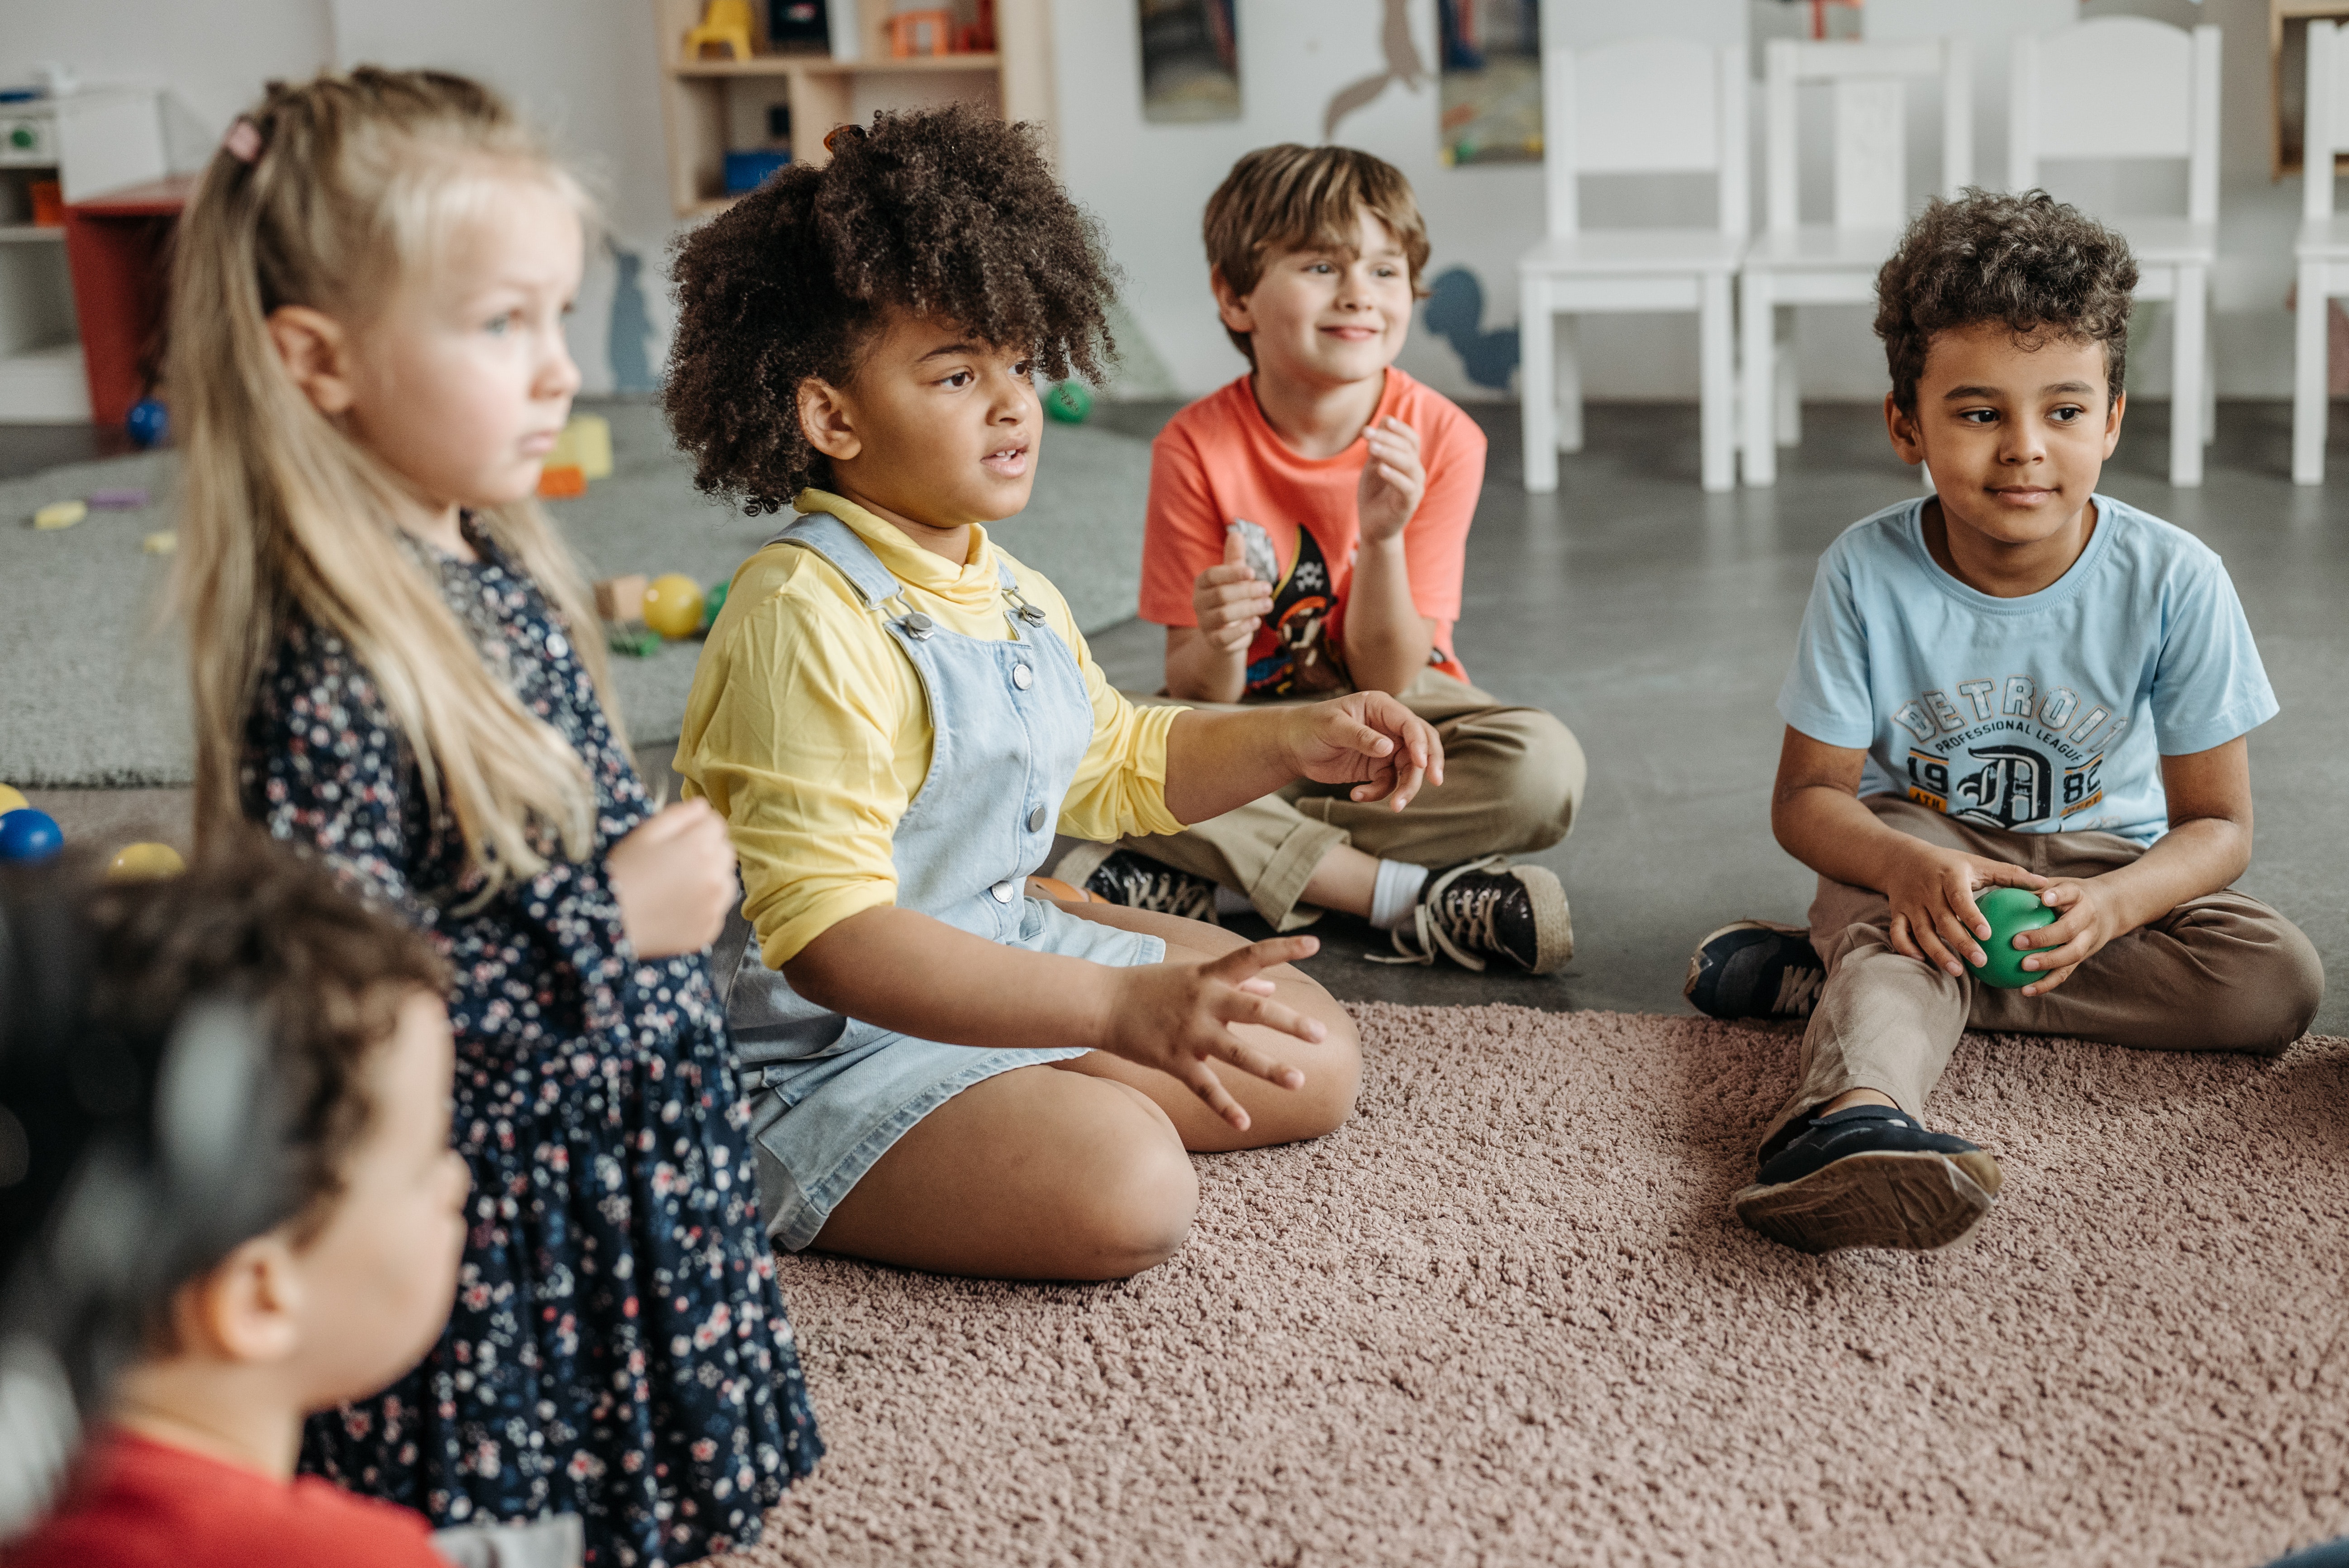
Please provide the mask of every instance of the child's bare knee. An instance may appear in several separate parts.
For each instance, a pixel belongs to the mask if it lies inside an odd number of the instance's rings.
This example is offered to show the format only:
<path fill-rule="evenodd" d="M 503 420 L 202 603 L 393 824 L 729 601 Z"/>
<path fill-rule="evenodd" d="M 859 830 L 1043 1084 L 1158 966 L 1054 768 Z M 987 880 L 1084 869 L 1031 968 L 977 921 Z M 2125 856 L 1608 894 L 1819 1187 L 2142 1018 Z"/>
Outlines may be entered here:
<path fill-rule="evenodd" d="M 1082 1171 L 1062 1221 L 1072 1257 L 1070 1277 L 1112 1279 L 1130 1277 L 1165 1262 L 1184 1244 L 1196 1212 L 1198 1192 L 1195 1171 L 1181 1142 L 1163 1116 L 1146 1104 L 1134 1114 L 1133 1129 L 1104 1130 Z"/>
<path fill-rule="evenodd" d="M 1317 985 L 1318 997 L 1312 1006 L 1299 1008 L 1323 1022 L 1327 1032 L 1323 1039 L 1307 1051 L 1299 1051 L 1297 1064 L 1306 1074 L 1306 1084 L 1295 1093 L 1298 1099 L 1293 1110 L 1299 1138 L 1320 1137 L 1343 1125 L 1351 1117 L 1359 1089 L 1361 1062 L 1359 1036 L 1352 1020 L 1340 1005 Z"/>

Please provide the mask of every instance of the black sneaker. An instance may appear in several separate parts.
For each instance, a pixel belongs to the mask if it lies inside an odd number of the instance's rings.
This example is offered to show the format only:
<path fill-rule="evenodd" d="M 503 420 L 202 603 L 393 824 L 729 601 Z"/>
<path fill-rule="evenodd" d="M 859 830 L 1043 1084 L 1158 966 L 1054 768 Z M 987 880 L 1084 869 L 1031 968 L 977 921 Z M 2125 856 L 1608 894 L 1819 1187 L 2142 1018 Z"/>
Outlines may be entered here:
<path fill-rule="evenodd" d="M 1127 850 L 1117 850 L 1103 860 L 1084 882 L 1084 890 L 1102 901 L 1127 907 L 1166 913 L 1216 924 L 1216 884 L 1211 880 L 1175 869 Z"/>
<path fill-rule="evenodd" d="M 1966 1237 L 1991 1210 L 2003 1180 L 1992 1157 L 1980 1147 L 1952 1135 L 1933 1132 L 1898 1108 L 1865 1104 L 1809 1120 L 1806 1129 L 1761 1165 L 1755 1183 L 1734 1194 L 1732 1209 L 1745 1225 L 1790 1247 L 1815 1253 L 1857 1246 L 1923 1251 L 1945 1246 Z"/>
<path fill-rule="evenodd" d="M 1804 929 L 1758 921 L 1741 921 L 1706 935 L 1690 961 L 1682 993 L 1698 1010 L 1718 1019 L 1808 1017 L 1826 979 L 1824 966 Z"/>
<path fill-rule="evenodd" d="M 1438 952 L 1472 971 L 1483 971 L 1496 957 L 1531 974 L 1545 974 L 1567 963 L 1574 954 L 1570 911 L 1557 877 L 1543 867 L 1514 865 L 1498 854 L 1430 872 L 1410 920 L 1392 933 L 1397 956 L 1369 955 L 1378 962 L 1433 965 Z"/>

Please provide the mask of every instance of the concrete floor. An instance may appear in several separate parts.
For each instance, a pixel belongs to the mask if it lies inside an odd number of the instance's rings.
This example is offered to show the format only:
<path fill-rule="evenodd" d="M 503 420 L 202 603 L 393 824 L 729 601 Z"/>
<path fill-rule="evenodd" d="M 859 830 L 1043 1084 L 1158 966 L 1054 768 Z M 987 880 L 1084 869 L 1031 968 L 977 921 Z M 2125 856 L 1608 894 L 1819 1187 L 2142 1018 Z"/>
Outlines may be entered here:
<path fill-rule="evenodd" d="M 1683 1011 L 1680 985 L 1691 945 L 1710 929 L 1743 915 L 1801 922 L 1813 879 L 1771 841 L 1766 807 L 1782 726 L 1773 707 L 1819 552 L 1845 525 L 1917 490 L 1914 474 L 1893 459 L 1874 409 L 1816 406 L 1775 490 L 1706 495 L 1697 488 L 1694 409 L 1675 406 L 1593 406 L 1585 453 L 1563 459 L 1557 495 L 1526 496 L 1515 407 L 1482 404 L 1471 409 L 1492 438 L 1490 467 L 1471 542 L 1458 652 L 1477 682 L 1507 699 L 1548 707 L 1576 731 L 1591 760 L 1591 783 L 1582 819 L 1567 842 L 1537 859 L 1560 873 L 1574 908 L 1578 952 L 1565 972 L 1539 978 L 1369 965 L 1359 954 L 1384 943 L 1353 922 L 1324 921 L 1325 952 L 1309 965 L 1340 996 L 1423 1003 L 1503 1001 L 1541 1007 Z M 2243 885 L 2303 925 L 2335 975 L 2349 977 L 2349 836 L 2337 826 L 2349 819 L 2349 426 L 2335 427 L 2333 487 L 2302 490 L 2288 483 L 2289 408 L 2277 403 L 2225 405 L 2204 489 L 2175 492 L 2166 484 L 2166 407 L 2137 408 L 2102 488 L 2193 531 L 2227 557 L 2284 710 L 2252 738 L 2260 849 Z M 129 791 L 47 802 L 90 829 L 185 820 L 180 791 Z M 1122 685 L 1157 686 L 1164 634 L 1137 621 L 1099 635 L 1094 649 Z M 0 475 L 82 456 L 72 436 L 0 430 Z M 1174 405 L 1105 405 L 1095 418 L 1139 435 L 1154 434 Z M 2318 1016 L 2321 1031 L 2349 1034 L 2349 983 Z M 1236 928 L 1264 934 L 1251 916 Z"/>

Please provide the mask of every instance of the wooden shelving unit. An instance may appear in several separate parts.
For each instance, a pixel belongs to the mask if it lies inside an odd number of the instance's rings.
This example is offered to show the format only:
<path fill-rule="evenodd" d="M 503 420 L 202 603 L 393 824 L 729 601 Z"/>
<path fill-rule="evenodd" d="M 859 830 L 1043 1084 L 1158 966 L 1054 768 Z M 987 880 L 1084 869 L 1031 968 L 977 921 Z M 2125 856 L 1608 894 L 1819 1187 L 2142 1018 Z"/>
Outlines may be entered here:
<path fill-rule="evenodd" d="M 2271 150 L 2271 181 L 2302 172 L 2305 110 L 2306 25 L 2313 18 L 2349 22 L 2349 0 L 2270 0 Z M 2336 169 L 2349 173 L 2349 154 L 2336 159 Z"/>
<path fill-rule="evenodd" d="M 867 119 L 874 110 L 961 100 L 980 103 L 1013 119 L 1051 124 L 1049 0 L 996 0 L 997 52 L 891 58 L 888 42 L 889 0 L 831 0 L 832 5 L 856 6 L 860 57 L 848 61 L 823 53 L 771 50 L 762 36 L 750 60 L 685 57 L 682 40 L 702 15 L 702 0 L 651 0 L 659 37 L 664 113 L 672 202 L 679 217 L 707 216 L 732 203 L 722 184 L 726 151 L 772 147 L 765 123 L 770 105 L 789 105 L 792 160 L 819 164 L 826 160 L 823 136 L 839 124 Z"/>

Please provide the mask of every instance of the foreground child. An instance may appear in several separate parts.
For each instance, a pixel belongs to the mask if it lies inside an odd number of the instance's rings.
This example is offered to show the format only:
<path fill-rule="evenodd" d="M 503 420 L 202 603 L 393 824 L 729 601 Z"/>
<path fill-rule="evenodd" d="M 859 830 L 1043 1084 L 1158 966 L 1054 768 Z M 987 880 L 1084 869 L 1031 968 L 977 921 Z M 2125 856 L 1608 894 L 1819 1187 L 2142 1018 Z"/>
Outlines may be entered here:
<path fill-rule="evenodd" d="M 705 489 L 803 516 L 739 570 L 697 671 L 676 767 L 728 820 L 742 865 L 747 950 L 730 969 L 734 1037 L 754 1082 L 761 1186 L 778 1241 L 954 1274 L 1061 1278 L 1123 1277 L 1163 1261 L 1185 1236 L 1197 1194 L 1185 1150 L 1259 1146 L 1323 1134 L 1350 1114 L 1359 1062 L 1350 1024 L 1324 991 L 1282 964 L 1314 950 L 1309 938 L 1243 945 L 1211 925 L 1137 911 L 1022 897 L 1055 833 L 1170 832 L 1308 775 L 1393 811 L 1442 773 L 1442 747 L 1428 726 L 1381 694 L 1237 715 L 1134 709 L 1108 686 L 1052 584 L 996 547 L 985 528 L 1026 507 L 1042 424 L 1035 375 L 1097 371 L 1110 294 L 1097 233 L 1061 190 L 1028 129 L 955 108 L 835 130 L 827 165 L 795 164 L 684 242 L 676 259 L 681 306 L 665 407 Z"/>
<path fill-rule="evenodd" d="M 1054 873 L 1113 902 L 1212 918 L 1218 885 L 1283 931 L 1330 909 L 1369 919 L 1409 958 L 1548 972 L 1572 956 L 1568 903 L 1554 872 L 1504 859 L 1553 846 L 1570 828 L 1587 774 L 1580 746 L 1558 720 L 1537 707 L 1505 706 L 1472 685 L 1454 651 L 1469 529 L 1485 471 L 1485 437 L 1460 408 L 1397 368 L 1430 246 L 1410 185 L 1392 165 L 1352 149 L 1281 145 L 1244 156 L 1209 201 L 1204 224 L 1212 285 L 1226 333 L 1250 362 L 1250 373 L 1178 413 L 1154 440 L 1140 612 L 1166 628 L 1165 696 L 1197 707 L 1309 699 L 1354 690 L 1388 692 L 1436 728 L 1445 746 L 1447 779 L 1402 817 L 1305 780 L 1173 834 L 1131 835 L 1120 848 L 1090 844 L 1064 858 Z"/>
<path fill-rule="evenodd" d="M 460 77 L 366 69 L 273 92 L 212 160 L 180 229 L 171 362 L 175 415 L 187 429 L 181 566 L 198 703 L 198 830 L 209 840 L 245 817 L 314 851 L 434 937 L 450 961 L 458 1064 L 454 1135 L 476 1191 L 451 1327 L 415 1375 L 311 1427 L 305 1463 L 356 1489 L 410 1504 L 441 1523 L 580 1513 L 594 1562 L 681 1563 L 755 1537 L 762 1511 L 820 1453 L 748 1171 L 745 1108 L 702 957 L 734 890 L 723 826 L 701 805 L 654 812 L 605 697 L 600 628 L 569 558 L 530 498 L 578 382 L 561 329 L 582 271 L 577 190 L 487 92 Z"/>
<path fill-rule="evenodd" d="M 1691 999 L 1720 1017 L 1782 1013 L 1806 967 L 1826 975 L 1803 1043 L 1801 1084 L 1764 1133 L 1757 1180 L 1735 1197 L 1744 1222 L 1796 1248 L 1937 1247 L 1963 1236 L 1991 1208 L 2002 1179 L 1990 1153 L 1918 1120 L 1962 1029 L 2062 1035 L 2143 1047 L 2278 1053 L 2303 1031 L 2322 998 L 2322 966 L 2310 943 L 2288 920 L 2230 886 L 2250 861 L 2253 827 L 2247 733 L 2279 711 L 2231 583 L 2218 557 L 2185 531 L 2094 490 L 2121 430 L 2127 324 L 2137 271 L 2123 241 L 2038 191 L 1931 205 L 1879 273 L 1878 325 L 1892 373 L 1886 418 L 1903 459 L 1928 464 L 1937 495 L 1891 507 L 1846 531 L 1823 558 L 1779 707 L 1787 723 L 1772 815 L 1778 841 L 1821 876 L 1808 936 L 1749 922 L 1710 937 L 1691 965 Z M 2005 991 L 1971 978 L 1992 932 L 1973 896 L 1997 884 L 2033 889 L 2059 919 L 2013 940 L 2032 983 Z"/>
<path fill-rule="evenodd" d="M 250 1007 L 267 1034 L 263 1060 L 274 1116 L 244 1102 L 217 1108 L 223 1118 L 264 1131 L 285 1176 L 257 1225 L 164 1282 L 144 1352 L 118 1377 L 109 1429 L 86 1452 L 58 1514 L 1 1556 L 16 1568 L 103 1568 L 109 1564 L 278 1563 L 299 1568 L 445 1568 L 420 1515 L 294 1475 L 305 1416 L 380 1387 L 427 1353 L 449 1315 L 463 1240 L 468 1171 L 448 1146 L 451 1045 L 441 994 L 448 974 L 426 939 L 340 893 L 322 872 L 248 841 L 170 881 L 107 888 L 90 900 L 89 1023 L 101 1039 L 161 1041 L 200 1000 L 230 995 Z"/>

